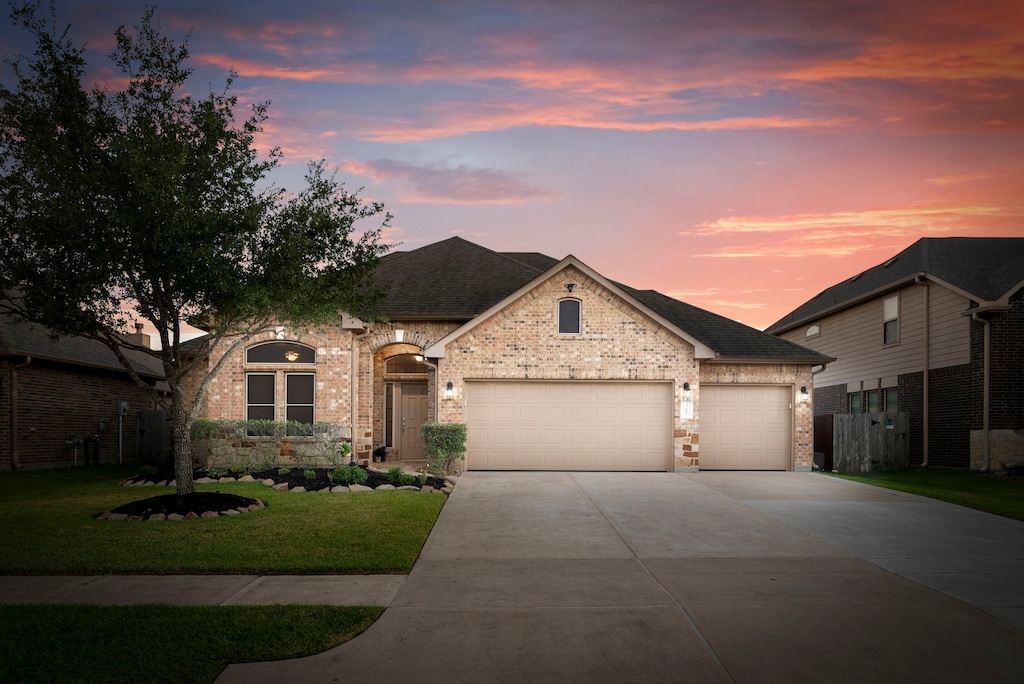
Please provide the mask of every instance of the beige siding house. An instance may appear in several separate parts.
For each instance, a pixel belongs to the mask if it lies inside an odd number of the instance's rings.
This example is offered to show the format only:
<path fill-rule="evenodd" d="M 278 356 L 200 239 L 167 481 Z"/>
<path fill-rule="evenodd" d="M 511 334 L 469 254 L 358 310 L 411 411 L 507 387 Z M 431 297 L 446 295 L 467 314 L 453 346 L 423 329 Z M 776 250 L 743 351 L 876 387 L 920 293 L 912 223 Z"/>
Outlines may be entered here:
<path fill-rule="evenodd" d="M 995 468 L 1024 461 L 1024 443 L 1019 436 L 1024 423 L 1021 395 L 1024 373 L 1019 351 L 1024 343 L 1021 300 L 1024 283 L 1024 238 L 925 238 L 885 262 L 824 291 L 770 327 L 766 331 L 837 359 L 813 378 L 816 414 L 889 411 L 909 412 L 911 419 L 911 462 L 956 467 Z"/>
<path fill-rule="evenodd" d="M 419 427 L 424 421 L 456 422 L 468 425 L 468 449 L 464 467 L 470 470 L 654 470 L 737 469 L 810 470 L 812 461 L 810 389 L 813 369 L 829 357 L 654 292 L 636 290 L 608 279 L 574 257 L 559 260 L 537 253 L 498 253 L 457 237 L 410 251 L 391 253 L 382 259 L 377 278 L 387 291 L 378 311 L 387 322 L 367 323 L 345 317 L 334 326 L 314 331 L 282 329 L 268 333 L 228 361 L 211 386 L 203 408 L 206 418 L 271 418 L 334 423 L 354 442 L 354 452 L 362 461 L 383 453 L 390 460 L 420 460 Z M 208 362 L 216 363 L 223 351 L 216 349 Z"/>

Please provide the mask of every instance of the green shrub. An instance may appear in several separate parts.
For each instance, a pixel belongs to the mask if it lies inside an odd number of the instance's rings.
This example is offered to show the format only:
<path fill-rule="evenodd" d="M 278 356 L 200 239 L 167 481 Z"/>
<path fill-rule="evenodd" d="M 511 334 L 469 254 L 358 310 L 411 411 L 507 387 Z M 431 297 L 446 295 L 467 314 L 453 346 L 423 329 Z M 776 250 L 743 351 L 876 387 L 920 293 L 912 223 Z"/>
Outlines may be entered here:
<path fill-rule="evenodd" d="M 286 476 L 290 473 L 290 469 L 285 467 L 282 467 L 277 470 L 278 475 Z"/>
<path fill-rule="evenodd" d="M 246 466 L 237 464 L 233 464 L 229 466 L 229 470 L 233 473 L 241 473 L 247 470 Z"/>
<path fill-rule="evenodd" d="M 330 480 L 336 484 L 365 484 L 368 478 L 366 470 L 359 466 L 341 466 L 334 470 L 330 476 Z"/>
<path fill-rule="evenodd" d="M 431 474 L 438 478 L 442 478 L 450 471 L 455 460 L 463 458 L 466 450 L 466 425 L 458 423 L 438 423 L 434 422 L 421 424 L 421 435 L 428 461 L 427 467 Z"/>
<path fill-rule="evenodd" d="M 403 473 L 402 466 L 393 466 L 388 469 L 386 475 L 387 479 L 393 482 L 398 483 Z"/>
<path fill-rule="evenodd" d="M 417 480 L 416 476 L 408 473 L 402 473 L 399 478 L 398 483 L 402 486 L 413 485 Z"/>
<path fill-rule="evenodd" d="M 303 471 L 303 477 L 309 480 L 313 480 L 316 479 L 316 471 L 311 469 L 307 469 Z"/>

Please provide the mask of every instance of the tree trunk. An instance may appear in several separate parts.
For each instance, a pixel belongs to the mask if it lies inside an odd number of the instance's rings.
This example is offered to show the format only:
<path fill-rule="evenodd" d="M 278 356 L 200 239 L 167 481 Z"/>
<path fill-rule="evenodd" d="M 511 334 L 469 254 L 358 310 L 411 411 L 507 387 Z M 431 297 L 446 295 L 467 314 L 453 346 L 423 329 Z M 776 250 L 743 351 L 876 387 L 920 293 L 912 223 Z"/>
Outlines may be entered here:
<path fill-rule="evenodd" d="M 171 391 L 172 400 L 171 408 L 174 454 L 174 467 L 176 483 L 176 492 L 179 496 L 194 493 L 194 483 L 192 461 L 191 436 L 191 425 L 180 386 L 172 386 Z"/>

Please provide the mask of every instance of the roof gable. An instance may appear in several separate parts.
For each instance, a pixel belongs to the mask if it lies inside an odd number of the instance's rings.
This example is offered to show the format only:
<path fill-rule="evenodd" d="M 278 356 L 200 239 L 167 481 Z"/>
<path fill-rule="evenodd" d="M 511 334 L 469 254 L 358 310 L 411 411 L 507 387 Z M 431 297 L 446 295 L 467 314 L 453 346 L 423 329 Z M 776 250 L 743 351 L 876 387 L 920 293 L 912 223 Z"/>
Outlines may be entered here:
<path fill-rule="evenodd" d="M 778 333 L 796 326 L 821 315 L 843 309 L 865 299 L 914 280 L 915 276 L 924 275 L 949 287 L 982 304 L 1000 302 L 1024 286 L 1024 238 L 953 238 L 922 238 L 887 261 L 826 289 L 767 328 L 767 332 Z"/>

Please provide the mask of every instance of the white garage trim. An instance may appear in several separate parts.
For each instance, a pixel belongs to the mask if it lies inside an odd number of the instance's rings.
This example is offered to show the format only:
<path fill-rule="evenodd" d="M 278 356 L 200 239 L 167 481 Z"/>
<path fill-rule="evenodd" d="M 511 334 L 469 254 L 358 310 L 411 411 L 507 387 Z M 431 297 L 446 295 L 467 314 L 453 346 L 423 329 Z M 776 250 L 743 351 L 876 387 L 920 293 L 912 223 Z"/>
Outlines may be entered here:
<path fill-rule="evenodd" d="M 700 429 L 699 466 L 700 470 L 788 470 L 791 462 L 792 422 L 792 387 L 764 385 L 717 385 L 701 384 L 699 412 Z"/>
<path fill-rule="evenodd" d="M 467 470 L 488 470 L 667 471 L 672 461 L 673 429 L 673 385 L 669 382 L 503 381 L 466 381 Z"/>

